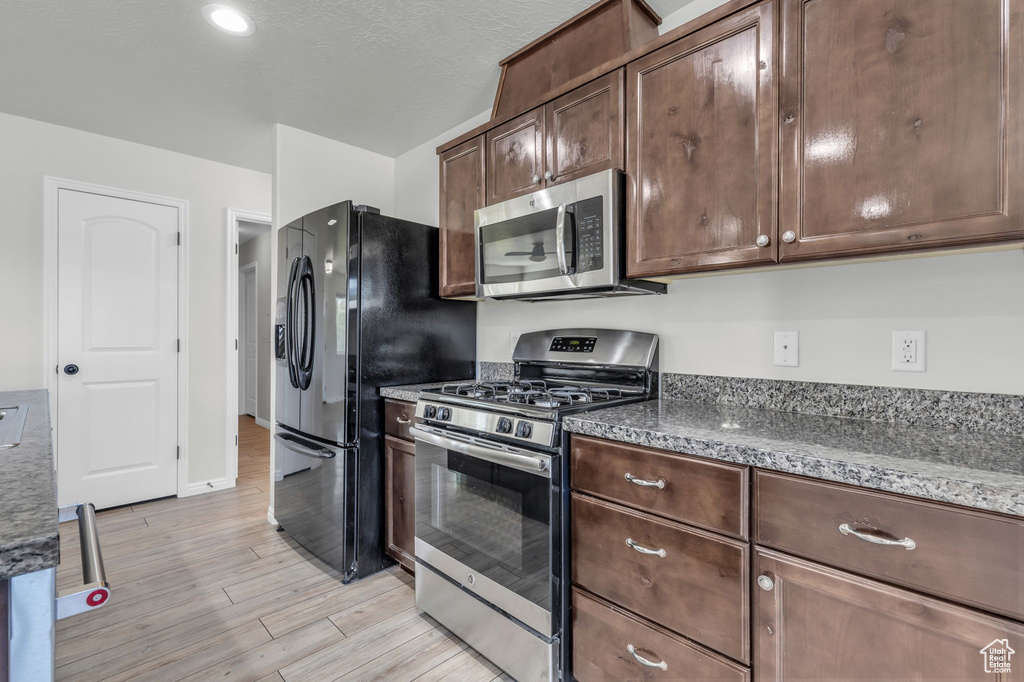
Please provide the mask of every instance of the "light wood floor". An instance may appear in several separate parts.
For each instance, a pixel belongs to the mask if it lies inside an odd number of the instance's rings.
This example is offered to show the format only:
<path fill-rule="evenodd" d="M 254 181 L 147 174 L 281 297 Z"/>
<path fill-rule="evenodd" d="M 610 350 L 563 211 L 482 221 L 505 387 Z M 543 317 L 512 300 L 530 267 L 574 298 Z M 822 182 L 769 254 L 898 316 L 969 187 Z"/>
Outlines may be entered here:
<path fill-rule="evenodd" d="M 355 680 L 456 680 L 484 682 L 507 677 L 430 618 L 416 610 L 410 576 L 396 568 L 344 587 L 336 574 L 267 523 L 269 433 L 247 416 L 240 418 L 239 476 L 236 488 L 183 499 L 170 498 L 102 512 L 97 515 L 105 566 L 113 594 L 110 603 L 96 611 L 60 621 L 57 631 L 57 679 L 83 681 L 116 680 L 128 681 L 225 680 L 272 682 Z M 75 524 L 61 527 L 62 559 L 58 575 L 59 589 L 81 582 L 80 557 Z"/>

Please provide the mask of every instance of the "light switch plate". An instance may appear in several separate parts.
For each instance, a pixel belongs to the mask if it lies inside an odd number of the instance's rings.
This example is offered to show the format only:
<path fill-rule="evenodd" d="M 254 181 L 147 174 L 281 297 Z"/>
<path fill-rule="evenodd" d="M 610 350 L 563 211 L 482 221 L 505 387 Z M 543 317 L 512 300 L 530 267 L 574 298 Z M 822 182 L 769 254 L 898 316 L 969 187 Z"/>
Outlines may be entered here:
<path fill-rule="evenodd" d="M 779 366 L 787 366 L 794 367 L 799 366 L 799 332 L 795 331 L 776 331 L 774 334 L 774 365 Z"/>
<path fill-rule="evenodd" d="M 926 331 L 894 331 L 892 337 L 892 371 L 921 372 L 926 372 Z"/>

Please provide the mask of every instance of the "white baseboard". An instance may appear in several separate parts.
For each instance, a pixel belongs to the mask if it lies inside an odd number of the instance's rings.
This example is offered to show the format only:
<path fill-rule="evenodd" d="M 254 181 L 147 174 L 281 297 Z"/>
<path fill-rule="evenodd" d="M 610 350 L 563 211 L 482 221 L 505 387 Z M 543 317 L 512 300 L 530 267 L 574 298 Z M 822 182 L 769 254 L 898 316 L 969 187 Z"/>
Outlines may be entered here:
<path fill-rule="evenodd" d="M 274 525 L 279 525 L 277 521 L 274 516 L 274 508 L 269 505 L 267 515 L 267 520 L 269 524 Z"/>
<path fill-rule="evenodd" d="M 236 479 L 225 477 L 224 478 L 214 479 L 206 482 L 189 483 L 187 489 L 183 495 L 179 493 L 178 497 L 188 497 L 205 493 L 232 488 L 236 486 Z"/>
<path fill-rule="evenodd" d="M 270 421 L 262 419 L 258 417 L 255 417 L 256 424 L 266 429 L 270 430 L 271 426 Z"/>

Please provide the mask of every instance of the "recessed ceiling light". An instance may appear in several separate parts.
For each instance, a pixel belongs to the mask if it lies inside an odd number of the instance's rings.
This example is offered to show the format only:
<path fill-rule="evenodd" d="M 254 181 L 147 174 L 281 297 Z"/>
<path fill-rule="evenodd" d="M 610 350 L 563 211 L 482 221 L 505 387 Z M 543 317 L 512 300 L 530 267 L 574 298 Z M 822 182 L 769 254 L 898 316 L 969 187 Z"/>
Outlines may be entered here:
<path fill-rule="evenodd" d="M 224 5 L 214 4 L 203 8 L 202 13 L 207 22 L 220 30 L 235 36 L 250 36 L 254 34 L 256 29 L 255 24 L 248 16 L 233 8 Z"/>

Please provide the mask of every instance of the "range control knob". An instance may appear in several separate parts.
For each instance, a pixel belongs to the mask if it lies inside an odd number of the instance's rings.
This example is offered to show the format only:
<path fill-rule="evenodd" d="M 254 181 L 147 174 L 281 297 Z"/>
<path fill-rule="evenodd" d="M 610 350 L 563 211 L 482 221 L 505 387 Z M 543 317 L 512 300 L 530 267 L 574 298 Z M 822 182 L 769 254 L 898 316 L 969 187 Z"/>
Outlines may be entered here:
<path fill-rule="evenodd" d="M 431 419 L 435 418 L 437 414 L 437 408 L 433 405 L 428 404 L 424 408 L 424 418 Z"/>
<path fill-rule="evenodd" d="M 444 421 L 450 420 L 451 416 L 451 409 L 446 407 L 438 407 L 437 417 L 439 420 Z"/>
<path fill-rule="evenodd" d="M 507 434 L 512 432 L 512 422 L 510 418 L 504 417 L 499 417 L 496 428 L 498 433 Z"/>
<path fill-rule="evenodd" d="M 529 439 L 532 435 L 532 423 L 524 421 L 521 421 L 517 423 L 515 435 L 518 437 Z"/>

